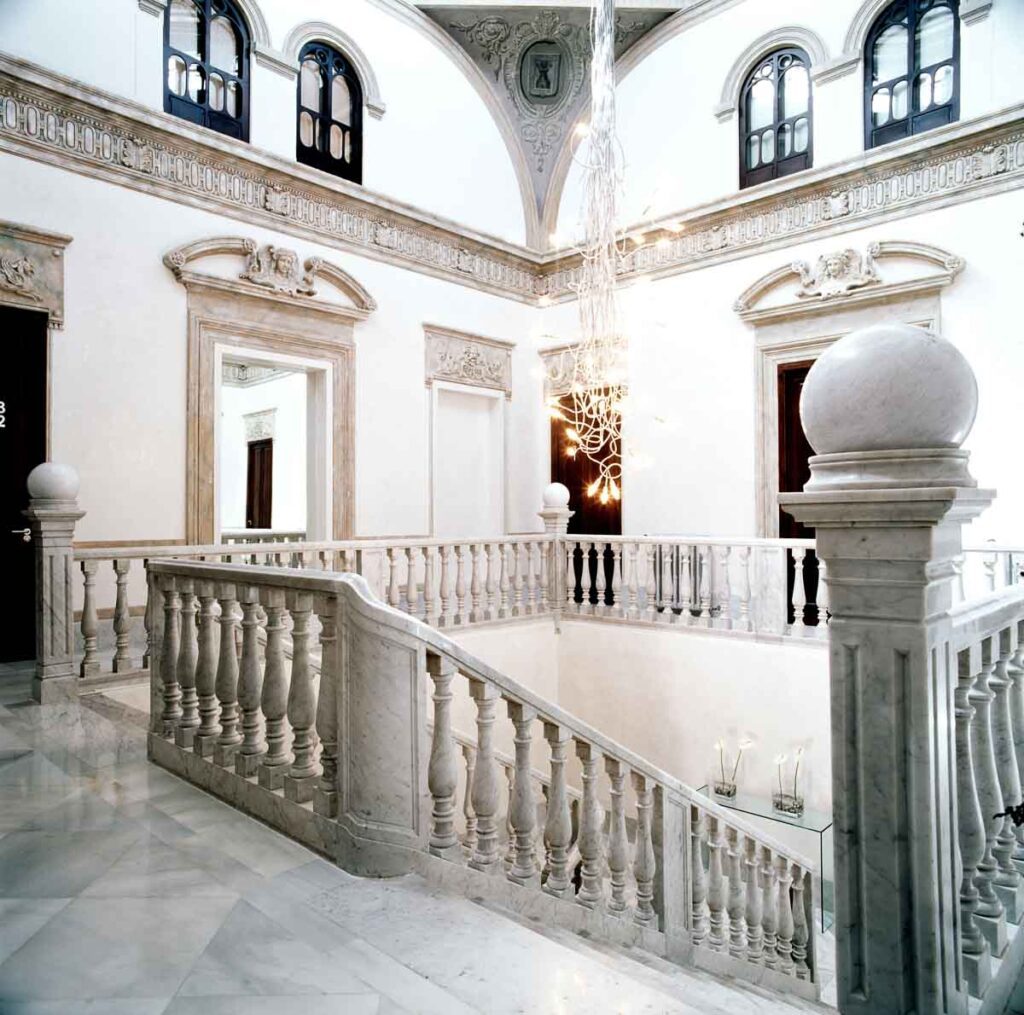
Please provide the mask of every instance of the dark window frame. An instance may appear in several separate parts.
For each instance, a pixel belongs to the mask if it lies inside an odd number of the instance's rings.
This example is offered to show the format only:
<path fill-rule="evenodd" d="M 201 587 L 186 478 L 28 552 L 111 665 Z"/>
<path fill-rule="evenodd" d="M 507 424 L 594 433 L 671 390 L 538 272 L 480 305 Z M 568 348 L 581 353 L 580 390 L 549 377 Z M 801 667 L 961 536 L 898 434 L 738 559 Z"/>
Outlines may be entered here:
<path fill-rule="evenodd" d="M 358 72 L 353 62 L 333 44 L 314 39 L 304 45 L 299 55 L 299 68 L 296 97 L 296 158 L 299 163 L 318 169 L 356 184 L 362 184 L 363 132 L 363 88 Z M 309 58 L 317 63 L 324 78 L 322 109 L 318 110 L 302 105 L 302 65 Z M 351 123 L 347 124 L 333 119 L 333 79 L 338 76 L 343 77 L 349 87 Z M 330 148 L 330 133 L 332 125 L 342 127 L 348 132 L 351 156 L 349 161 L 331 156 Z M 313 131 L 314 143 L 311 147 L 302 143 L 301 125 L 303 113 L 313 117 Z M 315 128 L 319 121 L 319 131 Z"/>
<path fill-rule="evenodd" d="M 202 47 L 199 59 L 171 46 L 170 39 L 172 4 L 168 3 L 164 16 L 163 77 L 164 107 L 165 112 L 222 134 L 248 142 L 249 132 L 251 41 L 249 29 L 244 16 L 233 0 L 189 0 L 200 14 Z M 241 55 L 239 73 L 235 74 L 210 62 L 210 34 L 213 20 L 223 15 L 235 30 Z M 200 67 L 204 75 L 205 85 L 203 102 L 194 101 L 188 95 L 180 96 L 171 90 L 169 83 L 169 63 L 175 55 L 185 62 L 187 72 L 194 65 Z M 241 106 L 238 118 L 210 107 L 210 73 L 219 74 L 225 83 L 225 91 L 230 82 L 237 82 L 240 88 Z"/>
<path fill-rule="evenodd" d="M 812 168 L 813 163 L 814 122 L 813 99 L 813 85 L 810 78 L 811 62 L 807 53 L 801 47 L 785 46 L 764 54 L 752 66 L 744 78 L 739 97 L 739 124 L 740 190 Z M 806 70 L 808 77 L 808 102 L 806 111 L 787 118 L 783 114 L 783 93 L 780 87 L 780 60 L 786 56 L 795 58 Z M 774 89 L 774 122 L 752 130 L 748 128 L 748 96 L 760 71 L 770 60 L 772 64 L 772 78 Z M 795 132 L 795 123 L 804 117 L 808 122 L 808 142 L 806 150 L 783 158 L 778 157 L 780 128 L 788 123 Z M 747 151 L 750 138 L 755 134 L 760 135 L 771 128 L 775 133 L 775 155 L 770 163 L 760 164 L 752 169 L 747 167 Z"/>
<path fill-rule="evenodd" d="M 960 27 L 959 0 L 894 0 L 873 22 L 867 36 L 863 55 L 864 77 L 864 111 L 865 149 L 870 150 L 891 142 L 958 121 L 960 114 Z M 929 11 L 942 7 L 949 9 L 953 16 L 953 49 L 951 59 L 924 66 L 917 64 L 915 43 L 917 24 Z M 907 73 L 874 84 L 874 48 L 881 35 L 893 25 L 904 23 L 907 29 Z M 953 66 L 953 87 L 950 100 L 940 106 L 933 105 L 923 112 L 917 109 L 918 100 L 916 82 L 921 73 L 931 73 L 934 83 L 934 72 L 945 65 Z M 891 119 L 879 127 L 874 127 L 872 106 L 875 92 L 887 87 L 891 98 L 894 86 L 905 81 L 908 89 L 907 115 L 899 119 Z"/>

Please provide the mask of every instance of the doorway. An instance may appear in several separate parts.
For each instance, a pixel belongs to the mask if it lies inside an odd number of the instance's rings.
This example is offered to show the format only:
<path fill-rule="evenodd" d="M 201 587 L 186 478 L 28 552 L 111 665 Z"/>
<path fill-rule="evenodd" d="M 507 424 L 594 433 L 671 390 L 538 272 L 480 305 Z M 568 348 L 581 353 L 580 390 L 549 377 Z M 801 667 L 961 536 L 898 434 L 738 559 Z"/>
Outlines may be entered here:
<path fill-rule="evenodd" d="M 778 397 L 778 459 L 779 493 L 801 492 L 810 478 L 809 458 L 815 454 L 807 439 L 800 416 L 800 399 L 807 374 L 815 361 L 808 361 L 780 364 L 777 369 Z M 779 537 L 785 539 L 814 539 L 815 529 L 801 523 L 779 507 Z M 812 550 L 804 557 L 803 578 L 806 600 L 809 604 L 814 602 L 817 588 L 817 559 Z M 795 578 L 794 554 L 790 550 L 787 554 L 787 601 L 790 605 L 788 623 L 795 622 L 792 603 Z M 817 606 L 807 604 L 804 608 L 804 623 L 814 626 L 818 623 Z"/>
<path fill-rule="evenodd" d="M 273 476 L 273 439 L 252 440 L 248 444 L 246 513 L 246 529 L 270 529 L 272 524 Z"/>
<path fill-rule="evenodd" d="M 0 305 L 0 334 L 4 335 L 5 362 L 0 383 L 0 488 L 3 492 L 0 537 L 5 540 L 6 551 L 3 556 L 7 570 L 0 594 L 0 608 L 5 619 L 5 635 L 0 641 L 0 663 L 34 659 L 36 655 L 35 635 L 36 583 L 34 545 L 22 537 L 28 523 L 21 512 L 27 505 L 26 479 L 30 471 L 46 459 L 48 338 L 46 313 Z"/>

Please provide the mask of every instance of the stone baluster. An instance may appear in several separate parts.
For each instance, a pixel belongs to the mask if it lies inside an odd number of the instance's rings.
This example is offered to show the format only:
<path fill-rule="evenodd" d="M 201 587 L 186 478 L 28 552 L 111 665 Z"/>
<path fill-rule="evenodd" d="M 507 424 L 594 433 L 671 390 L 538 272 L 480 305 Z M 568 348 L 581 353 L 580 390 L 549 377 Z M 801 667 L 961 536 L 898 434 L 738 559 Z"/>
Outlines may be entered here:
<path fill-rule="evenodd" d="M 310 624 L 314 602 L 312 593 L 289 590 L 286 601 L 293 622 L 292 631 L 293 656 L 287 706 L 288 721 L 293 733 L 293 761 L 284 780 L 284 790 L 286 798 L 298 803 L 306 803 L 312 801 L 320 772 L 316 760 L 317 733 L 315 725 L 317 705 L 310 654 L 311 631 Z"/>
<path fill-rule="evenodd" d="M 581 809 L 578 847 L 581 858 L 582 885 L 575 899 L 582 905 L 593 907 L 603 900 L 603 811 L 598 796 L 598 788 L 601 754 L 600 750 L 587 742 L 576 741 L 576 753 L 582 764 L 583 795 Z"/>
<path fill-rule="evenodd" d="M 763 846 L 761 860 L 762 926 L 763 953 L 765 967 L 775 970 L 778 966 L 777 935 L 777 896 L 776 887 L 777 869 L 770 849 Z"/>
<path fill-rule="evenodd" d="M 97 649 L 98 619 L 95 595 L 95 584 L 98 562 L 94 560 L 81 561 L 81 567 L 84 583 L 84 597 L 80 624 L 80 628 L 84 644 L 84 654 L 80 666 L 80 676 L 84 678 L 100 672 L 100 664 Z"/>
<path fill-rule="evenodd" d="M 722 821 L 711 815 L 707 815 L 709 857 L 707 898 L 709 913 L 709 946 L 716 951 L 724 951 L 726 947 L 725 925 L 726 921 L 726 893 L 722 854 L 725 845 L 722 833 Z"/>
<path fill-rule="evenodd" d="M 543 890 L 557 897 L 562 897 L 570 885 L 570 875 L 568 853 L 571 844 L 572 826 L 567 792 L 565 767 L 572 736 L 565 727 L 544 722 L 544 734 L 551 751 L 550 772 L 544 840 L 547 857 L 548 871 Z"/>
<path fill-rule="evenodd" d="M 524 582 L 524 567 L 521 543 L 514 543 L 513 548 L 514 569 L 513 574 L 513 614 L 517 616 L 523 615 L 525 611 L 523 598 Z"/>
<path fill-rule="evenodd" d="M 338 713 L 339 653 L 337 628 L 338 602 L 336 596 L 317 596 L 316 607 L 321 627 L 319 638 L 321 649 L 321 673 L 318 691 L 316 727 L 322 746 L 320 759 L 321 771 L 320 781 L 314 793 L 313 808 L 316 813 L 329 818 L 337 817 L 338 810 L 338 748 L 339 744 Z"/>
<path fill-rule="evenodd" d="M 500 614 L 500 602 L 498 586 L 498 578 L 500 571 L 500 561 L 495 557 L 500 551 L 500 544 L 490 544 L 485 545 L 486 569 L 486 581 L 485 585 L 486 597 L 486 619 L 497 619 Z"/>
<path fill-rule="evenodd" d="M 175 729 L 175 742 L 177 746 L 191 750 L 195 730 L 199 727 L 198 698 L 196 687 L 196 667 L 198 652 L 196 618 L 197 611 L 193 580 L 185 578 L 177 578 L 177 587 L 181 598 L 180 617 L 180 639 L 177 663 L 177 680 L 181 690 L 181 716 Z"/>
<path fill-rule="evenodd" d="M 425 612 L 420 603 L 419 591 L 417 579 L 417 563 L 420 552 L 420 547 L 411 546 L 406 549 L 407 567 L 406 586 L 405 593 L 408 613 L 421 619 L 425 616 Z"/>
<path fill-rule="evenodd" d="M 425 546 L 424 551 L 424 611 L 423 616 L 427 623 L 436 627 L 438 622 L 437 605 L 437 590 L 435 584 L 435 564 L 436 548 L 432 546 Z"/>
<path fill-rule="evenodd" d="M 625 803 L 625 781 L 629 770 L 626 765 L 617 759 L 605 757 L 605 768 L 610 784 L 611 811 L 610 816 L 607 859 L 610 876 L 610 895 L 607 906 L 609 912 L 623 914 L 626 910 L 625 888 L 628 869 L 628 842 L 626 828 Z"/>
<path fill-rule="evenodd" d="M 806 548 L 796 547 L 791 550 L 794 567 L 794 578 L 792 600 L 792 605 L 794 614 L 793 629 L 802 629 L 805 625 L 804 609 L 806 604 L 806 592 L 804 582 L 804 565 L 807 552 Z"/>
<path fill-rule="evenodd" d="M 470 866 L 486 873 L 495 873 L 500 869 L 497 827 L 498 803 L 498 785 L 493 743 L 493 730 L 498 692 L 494 686 L 481 681 L 471 679 L 469 683 L 471 696 L 476 700 L 478 737 L 476 762 L 472 788 L 472 805 L 477 821 L 477 839 L 473 855 L 469 862 Z"/>
<path fill-rule="evenodd" d="M 483 546 L 479 544 L 474 544 L 469 547 L 471 573 L 470 584 L 471 610 L 470 621 L 477 622 L 486 619 L 483 606 Z"/>
<path fill-rule="evenodd" d="M 639 615 L 639 596 L 638 565 L 637 560 L 639 547 L 637 543 L 629 543 L 624 546 L 624 575 L 627 592 L 627 598 L 624 615 L 635 620 Z"/>
<path fill-rule="evenodd" d="M 534 555 L 535 544 L 527 543 L 523 547 L 525 557 L 526 579 L 525 597 L 526 603 L 525 613 L 533 614 L 537 612 L 536 593 L 537 586 Z"/>
<path fill-rule="evenodd" d="M 756 840 L 749 836 L 744 837 L 744 864 L 746 871 L 746 895 L 744 915 L 747 947 L 746 957 L 748 962 L 757 965 L 764 962 L 763 945 L 763 917 L 762 898 L 759 874 L 759 848 Z"/>
<path fill-rule="evenodd" d="M 462 753 L 465 764 L 466 777 L 463 804 L 463 813 L 465 830 L 462 844 L 464 853 L 469 857 L 474 856 L 478 839 L 477 828 L 477 820 L 472 801 L 472 793 L 475 780 L 476 756 L 476 750 L 471 744 L 462 744 Z"/>
<path fill-rule="evenodd" d="M 997 584 L 996 578 L 997 554 L 985 555 L 983 562 L 984 576 L 985 585 L 988 592 L 992 592 L 996 590 Z"/>
<path fill-rule="evenodd" d="M 440 561 L 440 577 L 439 581 L 440 601 L 440 612 L 439 621 L 442 626 L 451 626 L 451 594 L 450 561 L 451 548 L 442 544 L 438 549 Z"/>
<path fill-rule="evenodd" d="M 687 625 L 692 622 L 693 599 L 692 588 L 693 590 L 692 566 L 693 560 L 690 546 L 683 544 L 678 546 L 679 600 L 680 613 L 677 621 Z M 671 546 L 665 560 L 672 561 L 677 557 Z"/>
<path fill-rule="evenodd" d="M 193 739 L 192 750 L 201 757 L 211 757 L 220 731 L 218 720 L 219 711 L 215 685 L 218 662 L 217 628 L 214 606 L 216 600 L 214 582 L 206 580 L 198 580 L 195 587 L 199 602 L 198 659 L 195 678 L 200 722 Z"/>
<path fill-rule="evenodd" d="M 731 575 L 731 547 L 727 545 L 718 546 L 719 564 L 719 572 L 721 576 L 721 585 L 718 596 L 719 613 L 718 618 L 723 627 L 732 628 L 732 598 Z"/>
<path fill-rule="evenodd" d="M 622 568 L 623 544 L 616 543 L 611 546 L 613 557 L 611 592 L 612 604 L 612 613 L 621 616 L 625 616 L 625 605 L 622 594 L 623 579 Z"/>
<path fill-rule="evenodd" d="M 147 596 L 143 616 L 143 623 L 145 638 L 145 647 L 141 663 L 142 669 L 149 669 L 151 665 L 152 653 L 154 644 L 156 624 L 154 622 L 157 598 L 159 593 L 153 594 L 154 590 L 148 572 L 148 560 L 143 560 L 143 570 L 147 577 Z"/>
<path fill-rule="evenodd" d="M 219 732 L 213 750 L 214 763 L 223 767 L 233 766 L 235 751 L 243 739 L 239 730 L 238 691 L 238 659 L 236 647 L 236 631 L 239 623 L 235 611 L 237 606 L 235 585 L 231 583 L 218 583 L 216 589 L 220 610 L 218 620 L 219 632 L 219 647 L 215 687 L 219 708 Z"/>
<path fill-rule="evenodd" d="M 540 875 L 536 865 L 535 850 L 536 806 L 533 794 L 533 777 L 531 765 L 532 728 L 538 714 L 530 707 L 510 700 L 507 704 L 508 714 L 514 725 L 515 762 L 513 791 L 509 810 L 514 851 L 514 859 L 508 874 L 509 879 L 519 884 L 534 887 L 540 887 Z"/>
<path fill-rule="evenodd" d="M 808 949 L 809 933 L 804 896 L 804 872 L 799 865 L 793 864 L 791 869 L 792 877 L 792 912 L 793 918 L 792 955 L 797 979 L 810 980 L 811 972 L 808 962 Z"/>
<path fill-rule="evenodd" d="M 596 575 L 595 579 L 596 593 L 596 602 L 594 606 L 594 612 L 599 615 L 605 615 L 609 612 L 606 601 L 607 584 L 606 567 L 606 551 L 610 548 L 604 541 L 594 543 L 596 562 Z"/>
<path fill-rule="evenodd" d="M 260 605 L 258 587 L 238 586 L 238 595 L 242 613 L 242 648 L 238 686 L 238 694 L 241 711 L 242 740 L 235 753 L 234 760 L 236 773 L 247 778 L 256 774 L 264 748 L 260 701 L 263 677 L 259 657 L 259 642 L 258 637 Z"/>
<path fill-rule="evenodd" d="M 1014 650 L 1017 632 L 1015 628 L 1008 628 L 1000 632 L 998 640 L 998 659 L 989 683 L 995 697 L 992 703 L 993 744 L 1004 811 L 1021 804 L 1021 785 L 1013 736 L 1010 695 L 1011 681 L 1008 667 Z M 998 864 L 995 886 L 1006 912 L 1006 920 L 1017 925 L 1024 914 L 1024 888 L 1019 871 L 1013 861 L 1016 839 L 1012 820 L 1008 814 L 1002 820 L 993 852 Z"/>
<path fill-rule="evenodd" d="M 182 713 L 181 704 L 182 693 L 177 676 L 177 664 L 180 640 L 180 598 L 177 590 L 176 581 L 173 576 L 163 575 L 160 579 L 160 585 L 163 596 L 164 624 L 159 670 L 162 683 L 163 710 L 161 715 L 162 721 L 162 734 L 166 739 L 172 736 Z"/>
<path fill-rule="evenodd" d="M 751 606 L 751 584 L 750 569 L 751 547 L 747 546 L 742 546 L 737 549 L 740 571 L 739 598 L 739 617 L 741 629 L 746 630 L 752 630 L 752 625 L 750 616 Z"/>
<path fill-rule="evenodd" d="M 644 616 L 647 621 L 654 622 L 657 618 L 657 588 L 655 559 L 656 549 L 653 544 L 643 544 L 644 564 L 644 583 L 645 601 Z"/>
<path fill-rule="evenodd" d="M 827 624 L 829 612 L 829 599 L 826 562 L 818 557 L 818 583 L 816 593 L 816 602 L 818 614 L 818 622 L 819 626 Z"/>
<path fill-rule="evenodd" d="M 747 950 L 745 931 L 745 895 L 742 879 L 741 839 L 736 830 L 730 827 L 726 829 L 727 851 L 728 895 L 727 911 L 729 920 L 729 953 L 736 958 L 744 958 Z"/>
<path fill-rule="evenodd" d="M 642 926 L 654 926 L 658 916 L 653 906 L 654 892 L 654 882 L 657 871 L 653 839 L 653 785 L 650 778 L 634 771 L 631 776 L 637 803 L 636 834 L 633 869 L 636 886 L 636 905 L 634 913 L 634 922 Z"/>
<path fill-rule="evenodd" d="M 1016 746 L 1016 758 L 1018 769 L 1018 777 L 1024 789 L 1024 620 L 1018 622 L 1016 645 L 1007 669 L 1011 685 L 1009 693 L 1009 700 L 1013 741 Z M 1014 859 L 1020 869 L 1024 872 L 1024 824 L 1015 826 L 1016 843 L 1014 853 Z"/>
<path fill-rule="evenodd" d="M 429 850 L 434 855 L 453 858 L 461 854 L 454 823 L 456 790 L 458 778 L 455 747 L 451 726 L 452 682 L 457 671 L 455 665 L 444 656 L 427 653 L 427 668 L 434 685 L 433 701 L 434 705 L 432 741 L 428 771 L 428 787 L 433 801 L 429 842 Z"/>
<path fill-rule="evenodd" d="M 779 857 L 777 871 L 777 913 L 776 948 L 778 955 L 778 967 L 780 972 L 786 975 L 793 975 L 795 971 L 793 952 L 794 917 L 790 890 L 792 881 L 789 863 L 784 857 Z"/>
<path fill-rule="evenodd" d="M 456 564 L 456 579 L 455 583 L 456 611 L 455 622 L 459 624 L 467 623 L 466 604 L 466 583 L 465 566 L 466 548 L 462 543 L 455 546 Z"/>
<path fill-rule="evenodd" d="M 695 806 L 691 804 L 690 813 L 691 901 L 691 940 L 696 947 L 702 945 L 708 937 L 708 923 L 707 904 L 708 890 L 707 877 L 703 857 L 703 845 L 705 833 L 705 815 Z"/>
<path fill-rule="evenodd" d="M 978 865 L 985 855 L 985 827 L 977 792 L 973 759 L 971 729 L 975 711 L 970 701 L 970 694 L 978 667 L 972 666 L 971 651 L 964 651 L 958 658 L 958 681 L 955 694 L 956 782 L 958 814 L 958 840 L 961 863 L 959 901 L 961 914 L 960 931 L 965 973 L 970 994 L 980 997 L 991 977 L 988 946 L 976 918 L 980 898 L 975 882 Z"/>
<path fill-rule="evenodd" d="M 713 548 L 709 545 L 700 545 L 699 550 L 699 566 L 700 574 L 699 597 L 700 617 L 710 626 L 712 599 L 712 583 L 713 557 L 712 552 Z"/>
<path fill-rule="evenodd" d="M 398 577 L 398 558 L 401 550 L 394 548 L 390 548 L 386 551 L 389 564 L 388 604 L 395 609 L 400 609 L 401 599 L 401 590 Z"/>
<path fill-rule="evenodd" d="M 266 750 L 262 757 L 258 771 L 258 783 L 266 789 L 276 790 L 281 788 L 291 762 L 288 746 L 285 720 L 289 687 L 285 664 L 283 637 L 285 630 L 284 617 L 286 606 L 284 589 L 264 588 L 260 592 L 260 601 L 267 615 L 266 628 L 265 663 L 262 688 L 261 704 L 265 725 Z"/>
<path fill-rule="evenodd" d="M 131 561 L 115 559 L 112 563 L 115 576 L 116 589 L 113 622 L 113 630 L 115 637 L 115 652 L 112 666 L 113 672 L 123 672 L 133 669 L 129 646 L 131 629 L 130 609 L 128 603 L 128 579 Z"/>
<path fill-rule="evenodd" d="M 501 762 L 501 766 L 506 780 L 506 797 L 505 820 L 506 845 L 503 860 L 503 865 L 506 872 L 511 871 L 516 855 L 515 839 L 512 821 L 512 805 L 513 801 L 515 773 L 514 764 Z"/>
<path fill-rule="evenodd" d="M 539 575 L 538 580 L 538 612 L 550 612 L 553 600 L 551 593 L 551 581 L 552 571 L 550 567 L 550 559 L 554 544 L 546 542 L 537 545 Z"/>
<path fill-rule="evenodd" d="M 1004 819 L 993 817 L 1004 810 L 996 765 L 992 731 L 992 702 L 995 696 L 989 685 L 995 663 L 992 638 L 982 640 L 981 653 L 981 670 L 970 692 L 969 699 L 975 710 L 974 720 L 971 725 L 972 742 L 971 747 L 975 771 L 975 778 L 986 837 L 986 845 L 983 857 L 979 863 L 975 880 L 979 893 L 979 899 L 976 916 L 979 927 L 986 936 L 993 956 L 1001 956 L 1006 944 L 1006 933 L 1004 907 L 995 889 L 997 866 L 994 852 Z"/>
<path fill-rule="evenodd" d="M 565 551 L 565 580 L 566 602 L 567 608 L 580 610 L 575 600 L 576 592 L 575 557 L 577 542 L 572 540 L 567 540 L 564 545 Z"/>
<path fill-rule="evenodd" d="M 510 548 L 508 544 L 502 542 L 499 546 L 500 570 L 499 590 L 500 594 L 500 617 L 511 617 L 511 572 L 509 556 Z"/>

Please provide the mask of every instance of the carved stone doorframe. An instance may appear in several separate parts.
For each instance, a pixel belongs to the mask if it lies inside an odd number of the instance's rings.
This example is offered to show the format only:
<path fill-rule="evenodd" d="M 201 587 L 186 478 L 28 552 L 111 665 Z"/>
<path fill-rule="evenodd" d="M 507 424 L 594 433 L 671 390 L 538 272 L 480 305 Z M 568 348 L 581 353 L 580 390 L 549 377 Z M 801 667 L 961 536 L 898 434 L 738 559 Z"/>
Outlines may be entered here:
<path fill-rule="evenodd" d="M 856 329 L 893 320 L 941 331 L 941 294 L 963 270 L 963 260 L 948 252 L 925 244 L 885 241 L 870 244 L 864 253 L 849 249 L 823 254 L 813 267 L 801 262 L 792 262 L 762 276 L 740 296 L 733 308 L 755 331 L 755 479 L 757 536 L 778 538 L 779 438 L 778 366 L 815 359 L 838 339 Z"/>
<path fill-rule="evenodd" d="M 53 330 L 62 330 L 64 323 L 64 250 L 73 241 L 71 236 L 39 230 L 29 226 L 0 220 L 0 305 L 43 312 L 47 315 L 46 396 L 45 447 L 48 460 L 52 447 L 52 376 Z"/>
<path fill-rule="evenodd" d="M 318 399 L 316 384 L 311 386 L 310 420 L 317 412 L 330 414 L 325 444 L 331 460 L 310 466 L 323 472 L 317 479 L 331 488 L 331 510 L 327 538 L 350 539 L 354 530 L 355 433 L 354 402 L 354 326 L 377 306 L 358 282 L 340 268 L 314 257 L 302 262 L 293 251 L 236 237 L 223 237 L 200 241 L 170 252 L 163 260 L 188 293 L 188 338 L 186 493 L 186 541 L 191 544 L 212 543 L 216 537 L 216 442 L 217 397 L 225 352 L 233 359 L 297 363 L 323 377 L 329 386 Z M 197 272 L 191 264 L 202 257 L 234 255 L 245 259 L 242 271 L 227 277 Z M 317 286 L 324 280 L 347 299 L 346 305 L 324 299 Z"/>

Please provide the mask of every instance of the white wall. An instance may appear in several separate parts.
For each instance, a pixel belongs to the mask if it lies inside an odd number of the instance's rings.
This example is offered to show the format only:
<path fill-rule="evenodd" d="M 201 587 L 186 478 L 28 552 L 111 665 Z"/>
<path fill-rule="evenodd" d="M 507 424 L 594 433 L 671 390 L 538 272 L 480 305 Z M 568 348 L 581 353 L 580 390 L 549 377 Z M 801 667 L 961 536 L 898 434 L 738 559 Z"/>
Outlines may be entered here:
<path fill-rule="evenodd" d="M 505 530 L 504 505 L 504 394 L 493 396 L 438 386 L 435 396 L 433 453 L 434 535 L 448 537 L 486 534 Z"/>
<path fill-rule="evenodd" d="M 340 265 L 367 288 L 380 307 L 356 328 L 356 533 L 362 535 L 427 534 L 429 517 L 427 397 L 424 381 L 424 323 L 430 323 L 519 342 L 513 353 L 513 398 L 507 406 L 511 462 L 507 492 L 510 528 L 517 531 L 539 530 L 540 493 L 546 472 L 546 434 L 538 431 L 534 415 L 543 398 L 529 336 L 536 311 L 518 303 L 374 261 L 4 154 L 0 156 L 0 218 L 74 236 L 65 258 L 66 326 L 54 334 L 52 372 L 52 447 L 54 460 L 72 463 L 80 471 L 83 518 L 76 533 L 81 540 L 144 540 L 184 538 L 186 410 L 187 293 L 161 262 L 166 251 L 200 238 L 239 234 L 297 250 L 302 259 L 316 255 Z"/>
<path fill-rule="evenodd" d="M 279 49 L 294 26 L 314 20 L 335 24 L 356 42 L 373 67 L 387 112 L 379 121 L 364 113 L 364 187 L 513 242 L 524 242 L 525 228 L 518 184 L 503 139 L 486 105 L 464 74 L 436 44 L 399 18 L 364 0 L 263 0 L 259 4 L 268 23 L 272 46 Z M 0 4 L 0 49 L 86 83 L 163 111 L 163 20 L 141 10 L 135 0 L 3 0 Z M 252 145 L 294 161 L 296 83 L 253 59 L 251 63 L 250 137 Z"/>
<path fill-rule="evenodd" d="M 303 372 L 297 372 L 246 388 L 221 384 L 217 456 L 220 521 L 221 530 L 246 528 L 246 511 L 248 451 L 244 417 L 250 413 L 274 410 L 275 429 L 273 439 L 272 505 L 272 527 L 281 530 L 307 531 L 306 492 L 307 429 L 306 410 L 307 375 Z"/>
<path fill-rule="evenodd" d="M 739 128 L 736 116 L 722 123 L 713 115 L 731 68 L 745 50 L 772 30 L 785 26 L 798 26 L 818 34 L 831 59 L 841 55 L 847 31 L 863 0 L 771 0 L 747 0 L 694 25 L 658 47 L 623 78 L 617 90 L 617 127 L 625 158 L 621 219 L 628 224 L 666 216 L 737 192 L 739 181 Z M 1024 39 L 1024 4 L 997 1 L 987 19 L 975 25 L 961 25 L 961 119 L 977 117 L 1023 100 L 1019 78 L 1008 70 L 1017 64 Z M 862 67 L 851 73 L 813 86 L 814 167 L 823 167 L 864 153 Z M 575 163 L 569 174 L 558 215 L 558 235 L 565 238 L 576 233 L 581 199 L 582 165 Z"/>

